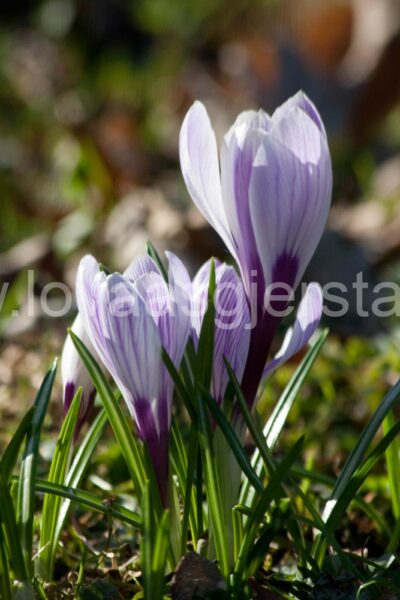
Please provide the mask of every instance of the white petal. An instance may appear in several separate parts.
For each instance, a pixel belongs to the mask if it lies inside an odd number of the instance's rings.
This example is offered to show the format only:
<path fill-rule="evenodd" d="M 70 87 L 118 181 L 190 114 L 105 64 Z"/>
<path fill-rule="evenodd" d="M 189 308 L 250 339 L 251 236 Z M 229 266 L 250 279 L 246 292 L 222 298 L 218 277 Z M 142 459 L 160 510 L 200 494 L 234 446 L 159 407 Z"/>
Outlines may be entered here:
<path fill-rule="evenodd" d="M 61 375 L 64 391 L 65 391 L 68 385 L 73 385 L 73 388 L 76 392 L 80 386 L 82 389 L 82 405 L 80 411 L 80 415 L 84 414 L 90 400 L 91 395 L 94 391 L 94 387 L 91 378 L 78 353 L 72 341 L 71 337 L 67 335 L 64 345 L 61 357 Z M 86 332 L 81 315 L 78 312 L 71 329 L 79 338 L 93 355 L 97 362 L 101 362 Z"/>
<path fill-rule="evenodd" d="M 182 173 L 189 192 L 193 200 L 202 214 L 221 237 L 232 255 L 236 257 L 235 245 L 228 226 L 222 199 L 217 147 L 215 136 L 206 109 L 200 102 L 196 101 L 188 112 L 183 122 L 180 134 L 180 161 Z"/>
<path fill-rule="evenodd" d="M 187 311 L 190 312 L 190 304 L 192 293 L 192 285 L 190 277 L 186 268 L 182 261 L 177 256 L 171 252 L 167 251 L 166 254 L 169 263 L 168 270 L 168 276 L 169 286 L 172 297 L 172 299 L 182 307 L 182 306 L 186 307 Z"/>
<path fill-rule="evenodd" d="M 124 273 L 124 276 L 131 281 L 134 282 L 143 275 L 150 272 L 160 273 L 159 269 L 154 261 L 150 256 L 144 255 L 145 256 L 140 256 L 134 259 L 132 263 L 128 266 Z"/>
<path fill-rule="evenodd" d="M 277 108 L 272 117 L 272 121 L 276 121 L 286 115 L 294 108 L 298 108 L 304 111 L 317 126 L 326 139 L 326 132 L 321 118 L 317 109 L 314 104 L 303 91 L 299 91 L 279 107 Z"/>
<path fill-rule="evenodd" d="M 223 399 L 229 379 L 224 360 L 225 357 L 233 370 L 239 382 L 241 382 L 248 354 L 250 339 L 250 315 L 243 285 L 234 268 L 222 263 L 217 269 L 216 275 L 215 316 L 214 355 L 212 385 L 213 396 L 219 403 Z"/>
<path fill-rule="evenodd" d="M 136 414 L 135 401 L 147 401 L 151 403 L 159 398 L 162 382 L 162 370 L 161 343 L 156 324 L 151 316 L 146 310 L 143 300 L 135 290 L 134 285 L 121 275 L 115 274 L 107 276 L 99 270 L 96 261 L 91 257 L 84 257 L 78 269 L 76 290 L 79 310 L 84 322 L 87 333 L 101 360 L 119 387 L 136 422 L 140 424 L 140 415 Z"/>
<path fill-rule="evenodd" d="M 178 366 L 181 361 L 188 339 L 190 333 L 191 323 L 192 291 L 192 286 L 190 278 L 186 268 L 182 262 L 177 256 L 170 252 L 165 252 L 169 262 L 168 276 L 169 282 L 169 288 L 175 318 L 174 335 L 174 351 L 170 356 Z"/>
<path fill-rule="evenodd" d="M 228 375 L 224 360 L 224 356 L 232 367 L 239 381 L 241 381 L 248 353 L 250 338 L 250 327 L 244 327 L 250 323 L 249 310 L 242 282 L 234 268 L 223 263 L 217 263 L 216 268 L 216 291 L 214 299 L 215 315 L 214 348 L 212 383 L 212 394 L 216 401 L 222 401 L 228 382 Z M 194 304 L 192 324 L 195 344 L 197 344 L 205 312 L 207 308 L 207 296 L 211 261 L 207 261 L 198 272 L 193 282 L 193 290 Z"/>
<path fill-rule="evenodd" d="M 192 283 L 192 300 L 191 315 L 192 335 L 196 345 L 200 334 L 204 314 L 207 308 L 207 302 L 211 263 L 211 258 L 202 265 L 202 266 L 198 271 L 195 276 Z M 215 263 L 216 271 L 220 263 L 216 259 Z"/>
<path fill-rule="evenodd" d="M 92 255 L 87 255 L 81 259 L 78 270 L 76 280 L 76 295 L 79 312 L 81 316 L 84 327 L 94 347 L 99 354 L 98 349 L 94 340 L 100 336 L 99 321 L 97 313 L 97 290 L 106 279 L 106 274 L 99 269 L 98 263 Z"/>
<path fill-rule="evenodd" d="M 293 328 L 289 329 L 285 337 L 282 345 L 279 351 L 271 362 L 266 365 L 264 372 L 264 376 L 269 374 L 282 364 L 287 361 L 306 345 L 318 327 L 322 315 L 323 303 L 322 291 L 318 283 L 311 283 L 308 286 L 305 294 L 300 303 Z"/>
<path fill-rule="evenodd" d="M 172 360 L 176 363 L 175 359 L 177 352 L 177 332 L 180 322 L 179 317 L 174 310 L 175 307 L 171 299 L 168 286 L 161 276 L 153 273 L 148 273 L 135 282 L 135 289 L 142 299 L 147 312 L 152 318 L 156 325 L 161 343 L 168 353 Z M 179 364 L 175 365 L 179 368 Z M 179 362 L 181 357 L 179 355 Z"/>
<path fill-rule="evenodd" d="M 131 284 L 121 275 L 114 274 L 109 276 L 102 286 L 98 298 L 98 308 L 101 327 L 101 338 L 97 341 L 103 352 L 102 360 L 107 366 L 127 401 L 137 399 L 146 400 L 150 402 L 160 397 L 162 364 L 160 339 L 156 325 L 142 299 Z"/>
<path fill-rule="evenodd" d="M 320 130 L 315 123 L 304 111 L 295 106 L 290 112 L 281 114 L 280 118 L 274 119 L 270 134 L 273 137 L 278 140 L 295 154 L 302 163 L 307 164 L 317 165 L 329 155 L 326 138 L 322 135 Z"/>
<path fill-rule="evenodd" d="M 272 120 L 266 112 L 261 109 L 257 111 L 253 110 L 248 110 L 240 113 L 233 124 L 224 137 L 224 140 L 228 145 L 234 133 L 241 145 L 243 142 L 247 132 L 252 129 L 260 129 L 268 132 L 272 124 Z"/>

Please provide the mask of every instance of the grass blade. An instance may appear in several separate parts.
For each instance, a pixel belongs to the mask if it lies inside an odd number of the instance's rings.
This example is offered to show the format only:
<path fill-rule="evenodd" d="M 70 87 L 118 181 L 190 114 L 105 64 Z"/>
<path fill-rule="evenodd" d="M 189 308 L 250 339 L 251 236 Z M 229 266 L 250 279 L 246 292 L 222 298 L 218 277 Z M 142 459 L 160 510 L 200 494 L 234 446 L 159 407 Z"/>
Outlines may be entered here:
<path fill-rule="evenodd" d="M 173 417 L 171 431 L 171 462 L 174 470 L 177 475 L 183 499 L 182 533 L 181 546 L 181 555 L 186 553 L 188 527 L 190 522 L 190 526 L 192 537 L 192 544 L 196 547 L 198 536 L 196 495 L 193 486 L 195 474 L 198 447 L 197 436 L 195 429 L 192 424 L 190 436 L 188 453 L 186 452 L 178 424 Z"/>
<path fill-rule="evenodd" d="M 13 503 L 7 481 L 2 470 L 0 468 L 0 526 L 3 532 L 8 552 L 4 552 L 8 557 L 9 561 L 12 565 L 16 579 L 28 585 L 30 582 L 30 574 L 24 556 L 22 547 L 20 542 L 20 538 Z"/>
<path fill-rule="evenodd" d="M 162 276 L 167 283 L 168 283 L 168 275 L 166 270 L 158 253 L 153 245 L 150 241 L 147 241 L 146 245 L 147 253 L 154 261 L 159 269 Z"/>
<path fill-rule="evenodd" d="M 182 522 L 182 537 L 181 552 L 183 556 L 186 552 L 188 523 L 190 522 L 191 536 L 191 540 L 194 548 L 196 548 L 200 532 L 198 526 L 198 510 L 196 492 L 193 486 L 196 470 L 196 463 L 198 455 L 198 443 L 197 436 L 194 429 L 193 429 L 190 436 L 186 482 L 184 490 L 184 502 Z"/>
<path fill-rule="evenodd" d="M 269 460 L 265 453 L 265 449 L 273 450 L 278 440 L 291 408 L 322 347 L 326 340 L 328 333 L 327 329 L 321 332 L 294 373 L 275 407 L 272 412 L 264 428 L 262 438 L 253 427 L 252 435 L 257 447 L 251 460 L 251 464 L 259 479 L 262 473 L 263 463 L 267 465 Z M 246 481 L 241 490 L 240 501 L 241 504 L 247 504 L 251 501 L 249 483 Z M 231 368 L 227 365 L 228 371 L 230 378 L 234 385 L 237 394 L 240 387 Z M 247 413 L 244 404 L 240 401 L 240 407 L 243 414 Z M 248 428 L 249 423 L 246 420 Z"/>
<path fill-rule="evenodd" d="M 68 486 L 77 487 L 79 484 L 86 469 L 88 463 L 98 443 L 107 421 L 107 414 L 103 408 L 98 414 L 85 436 L 77 451 L 67 475 L 66 481 Z"/>
<path fill-rule="evenodd" d="M 212 258 L 210 269 L 207 303 L 207 308 L 203 320 L 199 340 L 196 361 L 196 369 L 195 376 L 197 383 L 202 385 L 206 390 L 210 389 L 212 375 L 213 365 L 214 333 L 215 323 L 215 309 L 214 300 L 216 284 L 215 262 Z"/>
<path fill-rule="evenodd" d="M 400 471 L 400 443 L 396 438 L 386 451 L 386 462 L 389 484 L 391 498 L 394 517 L 398 520 L 400 517 L 400 481 L 399 477 Z M 383 422 L 383 431 L 385 435 L 393 428 L 396 422 L 392 411 L 389 411 Z"/>
<path fill-rule="evenodd" d="M 345 486 L 341 486 L 340 493 L 335 496 L 334 505 L 329 508 L 329 514 L 327 518 L 322 515 L 327 531 L 332 534 L 337 526 L 348 506 L 353 499 L 370 472 L 377 462 L 385 453 L 388 448 L 400 431 L 400 422 L 397 422 L 377 445 L 365 461 L 353 473 L 348 479 Z M 327 542 L 326 537 L 321 534 L 316 538 L 313 547 L 313 554 L 318 563 L 322 565 L 325 553 Z"/>
<path fill-rule="evenodd" d="M 148 482 L 146 482 L 143 493 L 142 500 L 143 535 L 141 542 L 141 556 L 144 596 L 146 598 L 152 598 L 153 588 L 152 565 L 152 554 L 154 543 L 154 534 L 156 526 L 155 525 L 151 500 L 150 486 Z"/>
<path fill-rule="evenodd" d="M 7 553 L 6 546 L 6 541 L 3 529 L 0 522 L 0 598 L 3 598 L 5 600 L 13 600 L 11 577 L 10 576 L 10 570 Z"/>
<path fill-rule="evenodd" d="M 358 490 L 369 474 L 372 469 L 380 458 L 381 458 L 400 431 L 400 420 L 388 432 L 377 445 L 365 461 L 354 473 L 338 498 L 335 504 L 326 523 L 328 529 L 333 532 L 345 511 Z"/>
<path fill-rule="evenodd" d="M 65 483 L 67 487 L 77 488 L 80 484 L 93 453 L 97 445 L 107 421 L 107 416 L 103 408 L 91 426 L 81 444 L 75 456 L 72 464 L 67 474 Z M 54 536 L 58 540 L 60 537 L 61 533 L 70 505 L 70 500 L 64 498 L 59 510 Z"/>
<path fill-rule="evenodd" d="M 219 426 L 235 457 L 240 467 L 250 483 L 259 494 L 262 494 L 264 489 L 262 483 L 253 469 L 248 458 L 247 454 L 242 445 L 233 428 L 228 421 L 220 408 L 212 397 L 207 392 L 203 391 L 202 397 Z"/>
<path fill-rule="evenodd" d="M 322 517 L 325 522 L 328 522 L 330 515 L 335 508 L 335 506 L 345 491 L 350 481 L 361 464 L 366 452 L 383 421 L 396 403 L 400 395 L 400 379 L 388 393 L 375 411 L 345 463 L 344 467 L 336 481 L 333 491 L 325 506 Z M 315 539 L 313 546 L 313 555 L 321 565 L 326 548 L 326 542 L 320 534 Z"/>
<path fill-rule="evenodd" d="M 170 514 L 168 510 L 165 510 L 158 525 L 155 539 L 153 555 L 152 568 L 153 577 L 156 582 L 155 596 L 153 597 L 162 599 L 165 585 L 165 579 L 164 575 L 165 571 L 168 552 L 170 525 Z"/>
<path fill-rule="evenodd" d="M 162 357 L 165 365 L 168 371 L 173 382 L 177 393 L 184 404 L 193 422 L 196 420 L 196 415 L 191 396 L 190 396 L 180 375 L 173 362 L 164 348 L 162 351 Z"/>
<path fill-rule="evenodd" d="M 276 444 L 285 423 L 290 410 L 323 345 L 325 342 L 329 332 L 326 328 L 320 334 L 310 349 L 293 375 L 272 412 L 264 428 L 264 435 L 268 447 L 272 450 Z"/>
<path fill-rule="evenodd" d="M 374 522 L 380 532 L 390 539 L 391 530 L 386 520 L 370 502 L 366 502 L 361 496 L 358 495 L 354 497 L 354 504 L 368 516 L 372 522 Z M 313 482 L 320 483 L 333 489 L 335 483 L 335 479 L 327 475 L 320 474 L 303 468 L 298 466 L 291 467 L 291 476 L 296 479 L 308 479 Z"/>
<path fill-rule="evenodd" d="M 247 520 L 240 550 L 234 569 L 234 584 L 237 593 L 246 579 L 245 570 L 248 563 L 248 558 L 256 537 L 258 529 L 272 501 L 279 495 L 282 488 L 282 482 L 288 474 L 292 465 L 300 453 L 302 449 L 304 438 L 302 437 L 296 442 L 282 462 L 278 465 L 262 495 L 257 501 L 255 509 Z"/>
<path fill-rule="evenodd" d="M 11 475 L 16 463 L 20 449 L 27 433 L 31 430 L 34 409 L 32 406 L 24 416 L 17 429 L 4 452 L 0 462 L 1 469 L 6 480 L 8 480 Z"/>
<path fill-rule="evenodd" d="M 396 438 L 386 451 L 386 463 L 393 514 L 396 520 L 396 523 L 393 531 L 389 535 L 389 542 L 387 548 L 388 555 L 395 552 L 399 546 L 400 538 L 400 482 L 399 478 L 400 468 L 400 443 Z M 389 411 L 383 423 L 383 430 L 385 435 L 395 424 L 395 419 L 392 411 Z"/>
<path fill-rule="evenodd" d="M 210 514 L 212 529 L 212 535 L 214 542 L 217 556 L 222 574 L 227 578 L 229 574 L 228 550 L 226 540 L 226 525 L 224 521 L 222 508 L 220 502 L 221 494 L 214 457 L 214 452 L 209 420 L 201 397 L 199 394 L 198 403 L 199 429 L 199 442 L 203 457 L 203 463 L 206 485 L 206 492 Z"/>
<path fill-rule="evenodd" d="M 138 514 L 122 506 L 116 501 L 108 502 L 107 499 L 99 499 L 97 495 L 83 490 L 58 484 L 51 483 L 37 478 L 36 483 L 36 492 L 40 492 L 46 494 L 54 494 L 80 504 L 93 510 L 120 520 L 138 530 L 142 530 L 142 519 Z"/>
<path fill-rule="evenodd" d="M 265 468 L 268 472 L 270 479 L 277 470 L 277 465 L 267 444 L 260 426 L 251 416 L 248 406 L 236 377 L 230 365 L 226 363 L 229 376 L 234 388 L 239 408 L 250 433 L 256 445 Z M 317 566 L 312 556 L 306 549 L 306 545 L 302 531 L 298 524 L 297 520 L 293 519 L 288 524 L 288 528 L 299 555 L 303 560 L 305 564 L 309 564 L 312 569 L 318 570 Z M 254 496 L 248 492 L 245 497 L 247 506 L 252 506 L 255 500 Z M 294 514 L 297 514 L 296 500 L 288 492 L 287 494 L 291 499 Z M 290 482 L 299 493 L 300 489 L 289 477 Z M 286 491 L 282 488 L 279 493 L 282 497 Z M 243 486 L 246 486 L 246 481 Z"/>
<path fill-rule="evenodd" d="M 269 474 L 272 475 L 275 469 L 273 457 L 265 439 L 263 433 L 257 424 L 256 420 L 252 416 L 248 407 L 247 403 L 235 374 L 230 364 L 226 360 L 225 363 L 229 377 L 234 389 L 236 399 L 240 412 L 257 448 L 261 461 L 263 461 L 268 470 Z M 241 493 L 239 504 L 246 504 L 242 500 L 247 498 L 248 495 L 249 485 L 245 482 L 243 486 L 247 492 Z"/>
<path fill-rule="evenodd" d="M 337 498 L 339 498 L 343 492 L 351 478 L 360 465 L 366 452 L 384 419 L 400 397 L 400 379 L 395 386 L 390 390 L 374 413 L 354 448 L 348 458 L 338 478 L 330 499 L 327 504 L 322 517 L 326 520 L 333 508 Z"/>
<path fill-rule="evenodd" d="M 45 495 L 41 516 L 41 521 L 39 551 L 39 555 L 36 563 L 37 572 L 43 579 L 48 580 L 52 579 L 56 552 L 58 541 L 56 534 L 56 530 L 59 511 L 62 503 L 60 497 L 49 495 Z M 65 484 L 66 475 L 70 458 L 71 450 L 82 397 L 82 389 L 80 388 L 77 392 L 72 402 L 61 428 L 50 466 L 48 481 L 52 483 L 61 484 Z"/>
<path fill-rule="evenodd" d="M 157 525 L 154 516 L 154 510 L 150 484 L 146 482 L 142 501 L 143 513 L 143 533 L 141 545 L 142 567 L 144 593 L 144 597 L 153 600 L 162 600 L 163 596 L 165 582 L 164 577 L 165 566 L 168 554 L 169 536 L 169 510 L 164 511 L 158 524 Z"/>
<path fill-rule="evenodd" d="M 21 469 L 19 480 L 18 495 L 18 525 L 23 555 L 27 571 L 30 573 L 32 569 L 32 550 L 33 530 L 34 508 L 34 491 L 41 430 L 47 409 L 55 377 L 57 365 L 55 360 L 53 365 L 45 377 L 40 388 L 35 401 L 31 428 L 28 434 Z"/>

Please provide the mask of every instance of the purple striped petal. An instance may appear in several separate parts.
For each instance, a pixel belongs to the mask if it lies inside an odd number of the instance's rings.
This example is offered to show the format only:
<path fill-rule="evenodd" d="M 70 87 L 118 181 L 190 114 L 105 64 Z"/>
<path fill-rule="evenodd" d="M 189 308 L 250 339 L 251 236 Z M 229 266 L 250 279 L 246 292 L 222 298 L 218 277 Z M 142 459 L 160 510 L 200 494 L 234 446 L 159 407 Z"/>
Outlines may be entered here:
<path fill-rule="evenodd" d="M 182 173 L 188 190 L 194 202 L 202 214 L 220 235 L 232 255 L 236 257 L 236 249 L 232 235 L 229 228 L 223 205 L 216 139 L 206 110 L 202 103 L 196 101 L 188 112 L 183 122 L 180 134 L 180 161 Z"/>
<path fill-rule="evenodd" d="M 247 357 L 250 338 L 250 319 L 248 306 L 243 286 L 234 268 L 219 262 L 216 266 L 216 291 L 214 300 L 215 308 L 215 319 L 213 369 L 211 391 L 213 396 L 218 403 L 222 402 L 228 382 L 228 376 L 224 360 L 224 356 L 233 369 L 239 381 L 241 381 Z M 207 261 L 199 271 L 193 281 L 193 302 L 192 321 L 193 335 L 196 346 L 200 334 L 203 318 L 207 308 L 207 299 L 210 269 L 211 261 Z"/>
<path fill-rule="evenodd" d="M 172 311 L 171 306 L 171 302 L 168 285 L 160 274 L 152 272 L 150 272 L 143 275 L 133 283 L 135 290 L 142 299 L 147 312 L 151 315 L 159 331 L 165 317 L 170 315 Z M 163 345 L 166 341 L 162 339 Z"/>
<path fill-rule="evenodd" d="M 297 107 L 293 107 L 289 112 L 283 112 L 279 117 L 274 118 L 272 127 L 270 131 L 270 136 L 282 142 L 281 143 L 292 151 L 299 160 L 304 164 L 319 165 L 321 162 L 330 164 L 329 152 L 325 136 L 321 134 L 321 132 L 315 123 L 304 111 Z"/>
<path fill-rule="evenodd" d="M 134 282 L 142 276 L 151 272 L 161 274 L 156 264 L 152 258 L 149 255 L 139 256 L 140 257 L 135 258 L 125 271 L 124 274 L 125 277 L 132 282 Z"/>
<path fill-rule="evenodd" d="M 326 132 L 321 118 L 318 111 L 313 103 L 304 92 L 300 91 L 277 108 L 272 117 L 272 121 L 278 120 L 286 115 L 294 108 L 298 108 L 304 111 L 314 122 L 326 139 Z"/>
<path fill-rule="evenodd" d="M 236 241 L 238 260 L 246 290 L 250 294 L 250 277 L 251 271 L 255 271 L 262 277 L 262 269 L 254 237 L 253 226 L 251 221 L 249 201 L 249 187 L 255 158 L 266 134 L 264 130 L 258 129 L 247 130 L 247 124 L 243 124 L 230 132 L 221 146 L 221 164 L 223 197 L 226 214 L 233 237 Z M 260 289 L 262 294 L 263 284 L 260 280 Z"/>
<path fill-rule="evenodd" d="M 134 404 L 137 399 L 145 399 L 152 405 L 160 395 L 162 362 L 160 337 L 154 320 L 148 312 L 141 297 L 135 290 L 133 284 L 118 274 L 107 276 L 99 270 L 93 279 L 93 269 L 87 269 L 88 261 L 83 258 L 77 276 L 77 298 L 79 309 L 83 317 L 88 334 L 99 356 L 119 387 L 140 431 L 140 416 Z M 87 278 L 90 273 L 91 279 Z"/>
<path fill-rule="evenodd" d="M 124 273 L 125 277 L 136 284 L 136 288 L 142 297 L 159 330 L 162 344 L 174 362 L 178 366 L 180 362 L 186 345 L 190 330 L 191 282 L 188 272 L 180 259 L 171 252 L 166 252 L 168 263 L 168 286 L 164 280 L 156 263 L 148 256 L 137 257 Z"/>
<path fill-rule="evenodd" d="M 179 366 L 187 341 L 190 331 L 191 281 L 186 268 L 177 256 L 170 252 L 166 252 L 168 263 L 168 285 L 164 280 L 156 263 L 149 256 L 142 256 L 135 259 L 125 272 L 124 275 L 134 283 L 137 291 L 142 297 L 146 306 L 156 323 L 159 331 L 162 344 L 175 364 Z"/>
<path fill-rule="evenodd" d="M 135 408 L 135 399 L 146 399 L 151 405 L 160 397 L 161 387 L 161 343 L 156 323 L 148 312 L 147 307 L 131 283 L 118 274 L 114 274 L 107 277 L 101 289 L 98 304 L 102 335 L 98 343 L 102 345 L 102 349 L 108 363 L 108 367 L 116 382 L 132 404 L 135 418 L 140 424 L 140 415 Z"/>
<path fill-rule="evenodd" d="M 175 319 L 174 328 L 174 336 L 173 345 L 170 349 L 170 356 L 178 367 L 180 363 L 187 343 L 191 328 L 191 316 L 192 284 L 190 278 L 185 266 L 177 256 L 170 252 L 166 252 L 169 264 L 168 272 L 169 286 L 169 290 L 172 303 L 172 311 Z"/>
<path fill-rule="evenodd" d="M 289 329 L 286 334 L 281 348 L 272 361 L 267 364 L 264 371 L 264 377 L 270 374 L 278 367 L 292 357 L 307 344 L 311 337 L 315 332 L 319 324 L 322 315 L 323 303 L 322 291 L 320 287 L 317 283 L 312 283 L 307 286 L 306 292 L 300 303 L 293 328 Z"/>
<path fill-rule="evenodd" d="M 229 379 L 224 360 L 224 357 L 231 366 L 239 382 L 241 382 L 248 354 L 250 338 L 250 316 L 244 288 L 234 269 L 226 265 L 221 265 L 217 271 L 217 279 L 215 303 L 215 320 L 214 357 L 212 384 L 212 394 L 218 403 L 222 402 Z"/>
<path fill-rule="evenodd" d="M 161 346 L 164 347 L 170 357 L 176 366 L 179 366 L 182 354 L 177 358 L 177 329 L 179 326 L 179 318 L 176 318 L 168 287 L 166 283 L 161 276 L 154 273 L 150 273 L 141 277 L 135 284 L 135 289 L 142 299 L 146 310 L 153 320 L 156 325 Z M 166 401 L 157 403 L 157 407 L 158 421 L 163 423 L 165 419 L 169 429 L 170 424 L 173 383 L 169 374 L 164 364 L 160 364 L 158 370 L 160 381 L 160 388 L 163 392 L 163 396 Z"/>
<path fill-rule="evenodd" d="M 332 175 L 328 148 L 319 130 L 311 119 L 300 109 L 296 108 L 291 111 L 286 119 L 279 120 L 265 139 L 254 164 L 250 185 L 250 212 L 258 251 L 261 258 L 266 286 L 274 282 L 273 277 L 276 266 L 284 257 L 286 261 L 294 259 L 298 262 L 297 272 L 293 274 L 289 280 L 282 279 L 283 282 L 295 287 L 301 278 L 307 265 L 317 246 L 326 223 L 330 204 L 332 181 Z"/>

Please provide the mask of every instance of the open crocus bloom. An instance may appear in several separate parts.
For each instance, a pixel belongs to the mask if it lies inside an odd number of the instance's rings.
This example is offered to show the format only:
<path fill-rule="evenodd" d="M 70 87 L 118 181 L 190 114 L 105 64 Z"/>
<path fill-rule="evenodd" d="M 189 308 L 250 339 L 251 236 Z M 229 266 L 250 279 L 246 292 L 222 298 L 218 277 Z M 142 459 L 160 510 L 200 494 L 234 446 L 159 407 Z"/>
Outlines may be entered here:
<path fill-rule="evenodd" d="M 330 205 L 332 186 L 332 170 L 326 135 L 321 119 L 314 105 L 303 93 L 299 93 L 280 106 L 271 117 L 262 111 L 250 111 L 242 113 L 225 136 L 222 144 L 219 164 L 216 140 L 205 107 L 196 101 L 185 117 L 180 134 L 180 159 L 183 176 L 192 199 L 205 217 L 220 235 L 239 266 L 249 304 L 256 307 L 257 322 L 251 333 L 250 348 L 243 380 L 243 388 L 249 403 L 253 403 L 269 350 L 280 319 L 265 309 L 264 299 L 267 289 L 280 284 L 292 290 L 297 286 L 316 248 L 325 226 Z M 278 306 L 282 312 L 287 304 L 282 302 Z"/>
<path fill-rule="evenodd" d="M 63 388 L 64 415 L 66 415 L 74 397 L 79 388 L 82 387 L 82 394 L 76 429 L 76 435 L 78 434 L 82 425 L 89 417 L 95 398 L 96 392 L 89 374 L 82 362 L 69 335 L 68 334 L 65 341 L 61 357 L 61 373 Z M 99 359 L 86 333 L 82 319 L 79 312 L 71 328 L 74 333 L 79 337 L 88 348 L 98 361 Z"/>
<path fill-rule="evenodd" d="M 116 382 L 135 421 L 139 435 L 147 445 L 158 481 L 162 501 L 167 502 L 168 451 L 173 383 L 162 359 L 162 346 L 166 349 L 174 364 L 179 367 L 190 331 L 190 279 L 182 263 L 173 255 L 169 253 L 169 286 L 164 280 L 157 266 L 150 257 L 140 257 L 122 274 L 115 273 L 108 275 L 101 271 L 97 262 L 91 255 L 83 258 L 78 269 L 76 290 L 78 305 L 88 335 L 101 360 Z"/>
<path fill-rule="evenodd" d="M 216 261 L 216 286 L 214 298 L 215 316 L 213 363 L 211 394 L 218 404 L 222 403 L 229 379 L 224 359 L 225 358 L 231 366 L 239 382 L 242 378 L 247 358 L 250 338 L 250 315 L 243 285 L 234 268 L 223 263 Z M 192 334 L 196 347 L 198 342 L 204 316 L 207 309 L 207 303 L 211 261 L 207 261 L 196 274 L 192 286 L 193 301 L 192 308 Z"/>

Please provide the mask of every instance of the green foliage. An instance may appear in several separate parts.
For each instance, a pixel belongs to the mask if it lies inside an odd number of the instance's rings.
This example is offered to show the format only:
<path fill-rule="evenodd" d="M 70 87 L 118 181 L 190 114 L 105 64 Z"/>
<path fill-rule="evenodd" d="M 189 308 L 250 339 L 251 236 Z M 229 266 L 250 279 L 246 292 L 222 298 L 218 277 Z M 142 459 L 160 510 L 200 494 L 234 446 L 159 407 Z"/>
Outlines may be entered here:
<path fill-rule="evenodd" d="M 17 508 L 19 536 L 21 541 L 22 551 L 24 558 L 26 570 L 29 574 L 32 569 L 32 555 L 35 483 L 41 430 L 46 413 L 52 390 L 56 372 L 57 364 L 56 360 L 54 364 L 47 374 L 42 384 L 35 401 L 31 426 L 27 433 L 26 443 L 21 468 L 18 487 L 18 504 Z"/>
<path fill-rule="evenodd" d="M 40 533 L 39 552 L 37 563 L 37 572 L 43 579 L 48 580 L 52 578 L 54 567 L 55 557 L 58 541 L 56 534 L 58 514 L 61 506 L 61 502 L 59 497 L 46 494 L 42 509 Z M 75 396 L 61 428 L 52 460 L 50 466 L 48 479 L 49 483 L 64 484 L 65 482 L 71 451 L 83 390 L 79 389 Z"/>
<path fill-rule="evenodd" d="M 145 486 L 142 500 L 143 522 L 142 550 L 141 554 L 142 558 L 144 597 L 149 599 L 162 600 L 165 584 L 164 577 L 164 573 L 168 551 L 169 539 L 170 515 L 168 510 L 164 511 L 158 524 L 154 517 L 155 511 L 152 498 L 151 487 L 147 481 Z"/>

